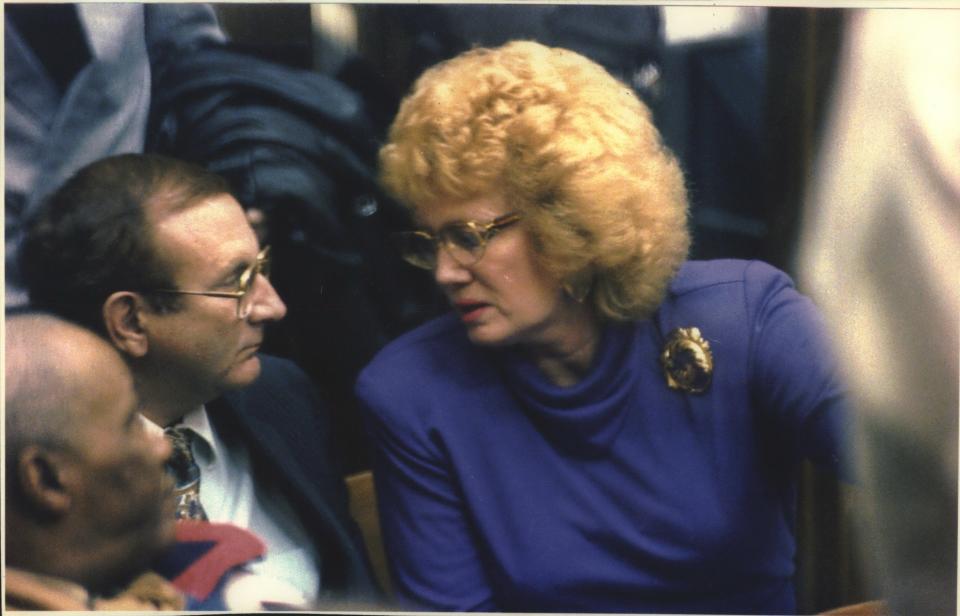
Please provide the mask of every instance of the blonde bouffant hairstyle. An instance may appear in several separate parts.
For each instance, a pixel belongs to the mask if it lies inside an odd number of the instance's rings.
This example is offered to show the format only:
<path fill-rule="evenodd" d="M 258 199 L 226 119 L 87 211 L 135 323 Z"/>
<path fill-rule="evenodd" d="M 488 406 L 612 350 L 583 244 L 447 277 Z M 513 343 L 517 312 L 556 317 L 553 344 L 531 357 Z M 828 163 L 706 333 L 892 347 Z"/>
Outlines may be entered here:
<path fill-rule="evenodd" d="M 426 70 L 403 101 L 380 153 L 381 179 L 387 190 L 414 211 L 442 199 L 466 200 L 497 193 L 522 216 L 541 262 L 576 297 L 586 297 L 599 317 L 613 322 L 647 318 L 662 301 L 668 284 L 687 256 L 690 241 L 687 225 L 687 199 L 682 173 L 674 156 L 666 149 L 646 107 L 629 88 L 593 62 L 573 52 L 522 40 L 493 49 L 476 48 Z"/>

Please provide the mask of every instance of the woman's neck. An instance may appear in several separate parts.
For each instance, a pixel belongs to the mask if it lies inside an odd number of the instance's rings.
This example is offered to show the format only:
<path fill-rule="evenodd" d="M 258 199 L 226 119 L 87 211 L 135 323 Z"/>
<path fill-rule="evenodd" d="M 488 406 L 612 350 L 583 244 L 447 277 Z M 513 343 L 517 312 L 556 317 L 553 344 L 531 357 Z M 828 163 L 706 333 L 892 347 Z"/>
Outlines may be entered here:
<path fill-rule="evenodd" d="M 548 342 L 529 346 L 526 353 L 542 373 L 554 384 L 561 387 L 570 387 L 581 381 L 587 374 L 592 366 L 597 352 L 602 328 L 598 319 L 585 306 L 579 305 L 570 318 L 557 325 Z"/>

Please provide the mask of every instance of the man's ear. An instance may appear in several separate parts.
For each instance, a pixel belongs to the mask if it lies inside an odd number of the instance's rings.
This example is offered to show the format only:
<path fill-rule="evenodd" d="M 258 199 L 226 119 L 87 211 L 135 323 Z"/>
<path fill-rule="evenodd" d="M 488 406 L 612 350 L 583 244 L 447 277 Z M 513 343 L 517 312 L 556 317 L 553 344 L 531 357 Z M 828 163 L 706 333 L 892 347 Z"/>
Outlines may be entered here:
<path fill-rule="evenodd" d="M 148 337 L 145 329 L 142 308 L 142 299 L 138 294 L 128 291 L 119 291 L 111 294 L 103 304 L 103 316 L 106 329 L 109 336 L 114 345 L 126 354 L 135 358 L 143 357 L 148 351 Z"/>
<path fill-rule="evenodd" d="M 39 512 L 58 517 L 65 515 L 69 510 L 72 499 L 64 475 L 66 471 L 62 457 L 39 445 L 28 445 L 18 454 L 16 473 L 26 503 Z"/>

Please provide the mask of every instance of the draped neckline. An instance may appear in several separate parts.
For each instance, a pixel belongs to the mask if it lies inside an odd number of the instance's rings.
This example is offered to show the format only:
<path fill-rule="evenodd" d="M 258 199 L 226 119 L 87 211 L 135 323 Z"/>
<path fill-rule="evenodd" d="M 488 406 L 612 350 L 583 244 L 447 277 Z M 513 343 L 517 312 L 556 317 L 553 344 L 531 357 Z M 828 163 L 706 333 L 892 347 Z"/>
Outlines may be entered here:
<path fill-rule="evenodd" d="M 603 327 L 593 364 L 584 377 L 572 386 L 562 387 L 552 383 L 520 349 L 512 348 L 502 350 L 499 365 L 508 389 L 518 400 L 524 410 L 543 435 L 566 454 L 579 457 L 599 457 L 609 450 L 623 426 L 635 394 L 639 368 L 636 361 L 631 361 L 631 351 L 636 348 L 636 325 L 632 324 L 607 324 Z"/>

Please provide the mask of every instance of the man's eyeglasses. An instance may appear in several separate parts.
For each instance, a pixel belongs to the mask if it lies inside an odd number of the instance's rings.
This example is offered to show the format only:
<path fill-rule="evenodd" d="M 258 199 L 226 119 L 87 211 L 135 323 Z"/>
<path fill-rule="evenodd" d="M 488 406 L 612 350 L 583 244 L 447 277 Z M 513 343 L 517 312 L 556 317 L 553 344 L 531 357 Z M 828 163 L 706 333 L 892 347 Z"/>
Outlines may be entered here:
<path fill-rule="evenodd" d="M 246 319 L 252 311 L 254 300 L 253 290 L 257 276 L 262 275 L 269 279 L 270 273 L 270 259 L 269 255 L 270 247 L 266 246 L 257 255 L 255 261 L 242 272 L 238 280 L 236 291 L 194 291 L 174 289 L 162 289 L 149 291 L 153 293 L 173 294 L 182 295 L 195 295 L 226 298 L 233 298 L 237 300 L 237 318 Z"/>
<path fill-rule="evenodd" d="M 488 223 L 471 221 L 446 225 L 434 234 L 422 230 L 403 232 L 394 234 L 402 258 L 410 264 L 423 269 L 432 270 L 437 266 L 437 253 L 440 247 L 445 248 L 448 254 L 461 266 L 470 266 L 482 258 L 488 241 L 501 230 L 519 221 L 521 217 L 519 213 L 509 213 Z"/>

